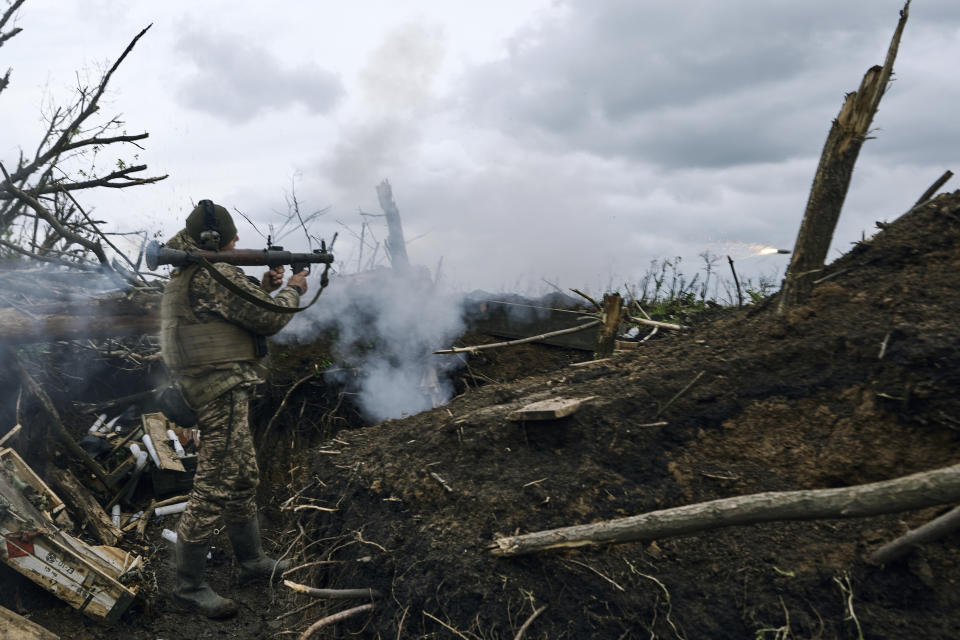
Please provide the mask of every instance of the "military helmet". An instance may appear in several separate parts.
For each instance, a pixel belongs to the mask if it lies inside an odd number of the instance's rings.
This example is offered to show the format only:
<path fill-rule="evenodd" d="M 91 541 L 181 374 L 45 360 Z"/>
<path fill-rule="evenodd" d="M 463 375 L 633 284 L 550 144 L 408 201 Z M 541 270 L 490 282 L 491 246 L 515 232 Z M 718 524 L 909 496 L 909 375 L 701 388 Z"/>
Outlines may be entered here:
<path fill-rule="evenodd" d="M 215 204 L 210 200 L 206 199 L 200 201 L 186 219 L 186 230 L 189 236 L 204 249 L 213 250 L 218 250 L 224 247 L 236 237 L 237 229 L 229 212 L 223 206 Z"/>

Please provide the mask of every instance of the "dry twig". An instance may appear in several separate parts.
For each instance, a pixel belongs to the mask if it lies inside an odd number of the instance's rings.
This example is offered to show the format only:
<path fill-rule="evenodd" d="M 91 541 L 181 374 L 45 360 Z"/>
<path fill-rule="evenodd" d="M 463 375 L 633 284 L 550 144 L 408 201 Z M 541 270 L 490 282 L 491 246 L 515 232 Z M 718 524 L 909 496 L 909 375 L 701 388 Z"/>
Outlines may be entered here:
<path fill-rule="evenodd" d="M 354 589 L 323 589 L 315 588 L 288 580 L 284 580 L 283 584 L 295 592 L 304 594 L 315 598 L 332 599 L 377 598 L 382 594 L 372 588 Z"/>
<path fill-rule="evenodd" d="M 544 605 L 533 612 L 523 624 L 518 631 L 513 640 L 522 640 L 525 633 L 536 618 L 547 609 L 547 605 Z"/>
<path fill-rule="evenodd" d="M 314 634 L 318 630 L 323 627 L 346 619 L 358 613 L 372 610 L 375 606 L 371 603 L 357 606 L 320 619 L 315 622 L 299 636 L 298 640 L 306 640 Z"/>

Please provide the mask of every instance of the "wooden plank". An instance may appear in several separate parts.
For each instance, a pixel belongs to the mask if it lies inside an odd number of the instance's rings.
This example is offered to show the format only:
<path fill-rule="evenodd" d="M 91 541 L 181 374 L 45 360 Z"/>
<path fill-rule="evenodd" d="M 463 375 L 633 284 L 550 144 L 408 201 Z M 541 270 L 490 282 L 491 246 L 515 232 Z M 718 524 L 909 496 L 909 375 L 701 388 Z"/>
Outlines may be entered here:
<path fill-rule="evenodd" d="M 69 506 L 80 519 L 90 527 L 90 533 L 105 544 L 114 546 L 124 534 L 113 524 L 112 520 L 92 495 L 69 470 L 53 468 L 49 475 L 51 480 L 60 492 L 67 500 Z"/>
<path fill-rule="evenodd" d="M 540 401 L 525 406 L 518 410 L 511 412 L 508 416 L 508 420 L 515 421 L 533 421 L 552 420 L 568 416 L 575 412 L 585 403 L 596 396 L 581 398 L 557 398 Z"/>
<path fill-rule="evenodd" d="M 0 640 L 59 640 L 59 636 L 50 632 L 38 624 L 27 619 L 6 608 L 0 606 Z"/>
<path fill-rule="evenodd" d="M 16 436 L 20 431 L 22 427 L 20 424 L 16 424 L 13 428 L 8 431 L 0 440 L 0 446 L 2 446 L 10 439 Z"/>
<path fill-rule="evenodd" d="M 181 461 L 174 451 L 166 432 L 173 427 L 162 413 L 152 413 L 142 415 L 143 430 L 151 437 L 160 462 L 160 469 L 182 472 L 186 471 Z"/>

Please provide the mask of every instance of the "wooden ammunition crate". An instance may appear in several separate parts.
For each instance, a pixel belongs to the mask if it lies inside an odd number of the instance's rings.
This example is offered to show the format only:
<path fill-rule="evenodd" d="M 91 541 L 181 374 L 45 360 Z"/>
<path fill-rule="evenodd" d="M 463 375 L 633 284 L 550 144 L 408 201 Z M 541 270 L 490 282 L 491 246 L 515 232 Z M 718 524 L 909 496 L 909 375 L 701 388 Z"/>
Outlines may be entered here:
<path fill-rule="evenodd" d="M 120 583 L 120 576 L 139 567 L 142 562 L 140 558 L 114 548 L 90 546 L 63 532 L 16 488 L 7 469 L 0 469 L 0 535 L 4 539 L 0 543 L 0 559 L 12 568 L 77 609 L 92 617 L 114 622 L 130 606 L 136 594 L 135 590 Z M 28 484 L 32 484 L 17 471 L 16 476 Z"/>

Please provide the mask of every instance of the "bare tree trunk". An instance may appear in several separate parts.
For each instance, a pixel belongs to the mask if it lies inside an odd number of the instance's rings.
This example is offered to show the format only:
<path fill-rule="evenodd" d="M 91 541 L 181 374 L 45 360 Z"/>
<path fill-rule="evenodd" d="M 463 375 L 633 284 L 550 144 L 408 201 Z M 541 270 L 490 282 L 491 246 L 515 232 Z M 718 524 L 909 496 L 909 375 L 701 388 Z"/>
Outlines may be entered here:
<path fill-rule="evenodd" d="M 573 526 L 496 539 L 492 552 L 496 555 L 518 555 L 542 550 L 657 539 L 700 532 L 725 527 L 775 521 L 862 517 L 917 509 L 960 501 L 960 464 L 949 467 L 881 482 L 843 488 L 762 493 L 717 500 L 590 524 Z"/>
<path fill-rule="evenodd" d="M 858 90 L 848 94 L 837 118 L 833 123 L 824 146 L 781 294 L 778 312 L 783 313 L 791 306 L 801 303 L 809 293 L 815 273 L 822 269 L 848 189 L 857 158 L 890 77 L 901 37 L 908 16 L 909 0 L 903 8 L 883 66 L 875 66 L 867 71 Z"/>
<path fill-rule="evenodd" d="M 388 238 L 386 243 L 393 267 L 399 271 L 407 271 L 409 263 L 400 215 L 392 194 L 392 187 L 386 179 L 376 187 L 376 190 L 380 205 L 385 214 L 388 228 Z"/>

